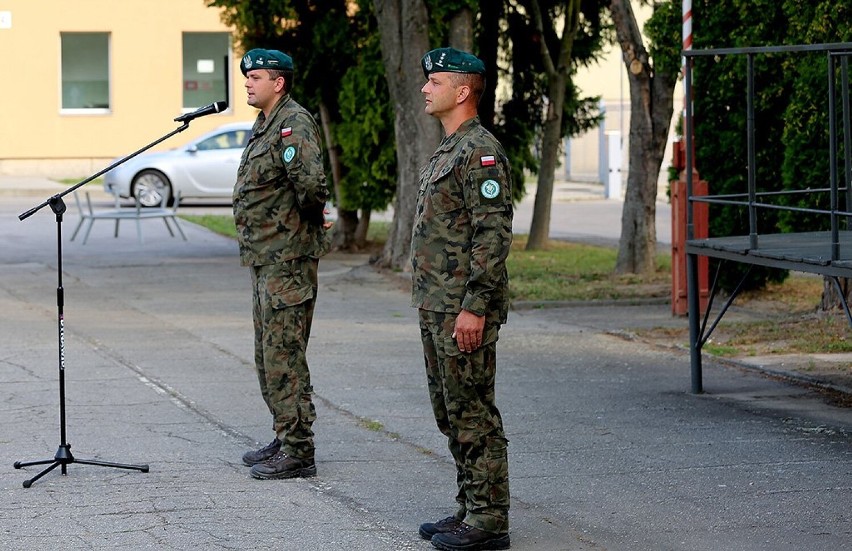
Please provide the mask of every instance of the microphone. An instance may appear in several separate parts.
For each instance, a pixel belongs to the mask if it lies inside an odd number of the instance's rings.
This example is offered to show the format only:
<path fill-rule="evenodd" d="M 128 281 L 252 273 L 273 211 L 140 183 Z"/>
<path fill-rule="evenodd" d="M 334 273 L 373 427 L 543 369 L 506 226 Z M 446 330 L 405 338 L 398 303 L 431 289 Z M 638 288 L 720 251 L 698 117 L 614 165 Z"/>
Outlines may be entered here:
<path fill-rule="evenodd" d="M 174 121 L 179 122 L 190 122 L 196 118 L 223 111 L 228 108 L 228 103 L 225 101 L 218 101 L 189 113 L 184 114 L 175 118 Z"/>

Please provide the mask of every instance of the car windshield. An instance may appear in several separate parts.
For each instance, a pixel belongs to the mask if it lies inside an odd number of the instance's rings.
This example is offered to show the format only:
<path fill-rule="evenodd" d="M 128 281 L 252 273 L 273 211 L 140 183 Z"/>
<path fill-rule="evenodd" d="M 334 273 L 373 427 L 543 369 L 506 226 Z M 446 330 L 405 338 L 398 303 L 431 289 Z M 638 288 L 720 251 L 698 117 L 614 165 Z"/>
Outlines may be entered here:
<path fill-rule="evenodd" d="M 200 142 L 196 146 L 198 150 L 210 150 L 225 149 L 244 148 L 248 139 L 249 131 L 240 129 L 221 133 L 206 139 Z"/>

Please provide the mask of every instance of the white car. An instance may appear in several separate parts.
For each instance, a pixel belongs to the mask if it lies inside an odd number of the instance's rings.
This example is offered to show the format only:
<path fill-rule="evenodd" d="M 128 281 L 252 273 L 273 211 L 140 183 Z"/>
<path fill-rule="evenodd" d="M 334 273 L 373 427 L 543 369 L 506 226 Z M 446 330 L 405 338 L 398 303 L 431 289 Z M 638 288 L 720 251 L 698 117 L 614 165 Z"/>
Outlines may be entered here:
<path fill-rule="evenodd" d="M 135 196 L 144 207 L 159 206 L 164 197 L 171 198 L 178 192 L 182 201 L 186 198 L 212 198 L 231 199 L 241 156 L 251 134 L 252 122 L 240 122 L 227 124 L 205 134 L 183 146 L 167 151 L 141 154 L 104 174 L 104 189 L 108 192 L 126 198 Z"/>

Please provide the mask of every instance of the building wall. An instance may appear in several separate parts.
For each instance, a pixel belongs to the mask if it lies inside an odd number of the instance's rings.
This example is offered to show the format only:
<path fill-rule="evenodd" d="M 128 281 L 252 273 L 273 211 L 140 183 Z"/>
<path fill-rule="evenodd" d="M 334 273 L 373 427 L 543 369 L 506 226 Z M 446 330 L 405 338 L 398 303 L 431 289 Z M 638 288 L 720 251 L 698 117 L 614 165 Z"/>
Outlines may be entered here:
<path fill-rule="evenodd" d="M 0 70 L 3 82 L 0 92 L 0 173 L 72 177 L 84 176 L 103 168 L 112 159 L 132 152 L 178 127 L 172 120 L 183 112 L 182 32 L 228 32 L 217 9 L 206 7 L 202 0 L 5 0 L 0 5 Z M 110 32 L 110 62 L 111 110 L 103 114 L 61 114 L 61 32 Z M 224 123 L 254 119 L 257 111 L 245 104 L 244 80 L 238 68 L 240 52 L 234 52 L 232 43 L 229 108 L 226 112 L 197 119 L 186 130 L 157 146 L 153 150 L 169 149 Z"/>
<path fill-rule="evenodd" d="M 0 90 L 0 173 L 80 178 L 107 166 L 111 160 L 134 151 L 179 126 L 171 120 L 183 111 L 182 37 L 184 32 L 227 32 L 227 27 L 221 22 L 219 9 L 207 8 L 203 0 L 6 0 L 0 3 L 0 74 L 4 80 Z M 60 36 L 62 32 L 110 32 L 111 112 L 103 114 L 61 114 L 61 57 Z M 597 65 L 580 72 L 575 79 L 585 95 L 599 95 L 608 114 L 603 131 L 622 131 L 622 176 L 626 182 L 629 115 L 629 91 L 620 50 L 615 44 Z M 177 146 L 223 123 L 253 119 L 257 111 L 245 104 L 244 80 L 238 69 L 240 54 L 232 48 L 229 108 L 227 112 L 193 120 L 189 128 L 152 149 L 157 151 Z M 566 142 L 566 153 L 560 176 L 565 179 L 599 182 L 602 132 L 595 130 Z M 651 12 L 634 1 L 634 10 L 641 26 Z M 664 185 L 665 165 L 660 180 Z"/>
<path fill-rule="evenodd" d="M 566 141 L 565 161 L 561 168 L 562 179 L 585 182 L 601 182 L 601 175 L 607 172 L 600 169 L 601 147 L 606 142 L 602 134 L 620 132 L 622 160 L 621 169 L 622 181 L 626 185 L 628 169 L 630 106 L 629 83 L 619 44 L 608 46 L 601 60 L 593 66 L 579 71 L 575 78 L 575 82 L 585 96 L 600 96 L 606 118 L 603 128 L 594 130 Z M 680 84 L 675 89 L 675 105 L 669 141 L 658 181 L 658 188 L 661 195 L 665 195 L 668 184 L 667 179 L 667 170 L 671 157 L 674 123 L 680 112 L 683 96 Z M 652 13 L 652 7 L 641 5 L 635 0 L 631 5 L 641 30 Z"/>

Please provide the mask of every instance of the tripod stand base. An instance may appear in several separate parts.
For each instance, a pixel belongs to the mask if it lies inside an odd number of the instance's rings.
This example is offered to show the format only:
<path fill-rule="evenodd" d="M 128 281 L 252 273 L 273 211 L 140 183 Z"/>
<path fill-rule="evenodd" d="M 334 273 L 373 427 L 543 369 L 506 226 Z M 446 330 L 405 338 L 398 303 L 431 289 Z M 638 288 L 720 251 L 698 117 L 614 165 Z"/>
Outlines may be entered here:
<path fill-rule="evenodd" d="M 47 468 L 43 470 L 35 476 L 23 482 L 23 487 L 28 488 L 36 481 L 57 467 L 61 465 L 61 474 L 67 475 L 67 465 L 75 463 L 142 471 L 141 472 L 146 473 L 150 470 L 148 465 L 123 464 L 118 463 L 92 460 L 79 459 L 75 459 L 71 453 L 70 448 L 70 444 L 61 444 L 53 459 L 41 460 L 26 462 L 16 461 L 13 466 L 17 469 L 29 466 L 50 464 Z"/>

